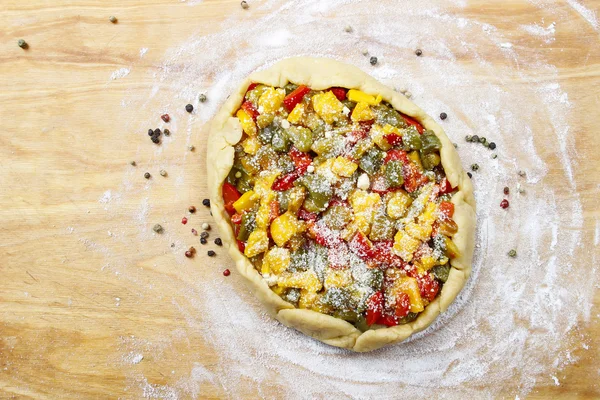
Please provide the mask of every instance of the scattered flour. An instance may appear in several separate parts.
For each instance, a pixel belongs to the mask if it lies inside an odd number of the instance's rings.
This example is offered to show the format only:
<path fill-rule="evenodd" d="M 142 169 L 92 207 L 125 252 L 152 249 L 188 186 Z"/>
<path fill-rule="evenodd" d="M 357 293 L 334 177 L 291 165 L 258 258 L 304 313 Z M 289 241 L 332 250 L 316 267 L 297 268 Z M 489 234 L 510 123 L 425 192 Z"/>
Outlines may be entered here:
<path fill-rule="evenodd" d="M 575 0 L 566 0 L 566 2 L 586 20 L 594 30 L 599 31 L 599 24 L 595 12 L 589 9 L 584 6 L 579 2 Z"/>
<path fill-rule="evenodd" d="M 391 87 L 406 87 L 413 95 L 415 102 L 434 117 L 444 110 L 450 117 L 441 124 L 457 147 L 464 166 L 477 162 L 481 168 L 473 177 L 477 207 L 477 246 L 471 278 L 451 308 L 430 327 L 402 344 L 366 354 L 354 354 L 321 344 L 272 320 L 235 275 L 225 280 L 216 268 L 211 279 L 182 281 L 165 274 L 163 283 L 179 295 L 171 304 L 188 326 L 185 331 L 200 335 L 219 355 L 218 365 L 205 365 L 199 358 L 190 370 L 173 373 L 169 385 L 155 384 L 137 370 L 129 375 L 129 384 L 145 398 L 202 398 L 204 385 L 223 387 L 232 399 L 256 389 L 266 398 L 274 386 L 279 398 L 380 398 L 382 393 L 394 393 L 399 397 L 465 398 L 526 397 L 535 386 L 549 377 L 559 386 L 556 372 L 577 361 L 572 350 L 585 349 L 582 338 L 573 339 L 573 332 L 581 321 L 590 321 L 592 297 L 598 281 L 592 244 L 600 241 L 599 221 L 594 237 L 582 237 L 583 211 L 579 196 L 565 196 L 565 190 L 575 190 L 573 129 L 566 122 L 575 105 L 558 82 L 558 69 L 549 62 L 514 47 L 497 27 L 459 14 L 466 2 L 454 1 L 452 14 L 446 10 L 446 1 L 426 0 L 403 5 L 401 23 L 392 17 L 395 5 L 353 0 L 314 0 L 294 1 L 268 0 L 258 7 L 265 15 L 251 21 L 238 12 L 223 23 L 223 30 L 202 36 L 192 35 L 186 43 L 167 52 L 159 69 L 153 73 L 155 83 L 144 100 L 130 99 L 136 110 L 152 98 L 158 99 L 157 114 L 173 102 L 188 102 L 205 91 L 209 100 L 177 122 L 188 146 L 193 131 L 209 120 L 242 79 L 256 69 L 268 67 L 281 58 L 300 55 L 326 56 L 356 65 Z M 131 339 L 122 346 L 126 365 L 143 351 L 157 355 L 175 339 L 169 331 L 154 345 Z M 548 43 L 555 41 L 556 22 L 548 23 L 522 25 L 521 30 Z M 125 263 L 108 269 L 133 282 L 146 282 L 138 290 L 150 292 L 152 285 L 143 279 L 143 273 Z M 142 232 L 147 232 L 152 186 L 148 185 L 134 220 Z M 497 143 L 497 160 L 488 149 L 464 141 L 464 136 L 477 134 Z M 575 269 L 571 262 L 575 251 L 589 255 L 590 265 Z M 575 1 L 568 1 L 593 27 L 596 16 Z M 559 189 L 548 184 L 550 170 L 563 175 L 566 185 Z M 500 208 L 503 186 L 511 187 L 511 206 L 507 211 Z M 196 181 L 196 176 L 181 174 L 175 179 L 177 189 Z M 487 55 L 500 49 L 505 63 L 492 62 Z M 107 206 L 115 207 L 110 189 L 99 200 Z M 546 130 L 555 140 L 541 141 L 533 130 Z M 160 98 L 164 87 L 177 91 L 177 98 Z M 131 193 L 128 174 L 118 196 Z M 128 75 L 128 68 L 113 72 L 115 79 Z M 519 254 L 514 260 L 504 255 L 513 247 Z M 181 250 L 183 238 L 168 238 Z M 369 64 L 371 54 L 380 58 L 377 67 Z M 546 154 L 556 154 L 558 161 L 550 165 Z M 414 57 L 416 47 L 424 49 L 424 57 Z M 527 170 L 526 179 L 516 175 L 519 169 Z M 526 194 L 517 195 L 516 187 L 525 188 Z M 353 29 L 351 35 L 343 30 L 349 23 Z M 515 79 L 529 84 L 511 85 Z M 138 130 L 149 124 L 143 120 Z M 369 56 L 361 54 L 368 47 Z"/>
<path fill-rule="evenodd" d="M 149 49 L 146 47 L 144 47 L 140 49 L 139 54 L 140 58 L 143 58 L 148 51 Z"/>
<path fill-rule="evenodd" d="M 130 69 L 128 68 L 121 68 L 117 70 L 116 70 L 111 74 L 110 79 L 110 80 L 114 80 L 126 77 L 130 73 Z"/>

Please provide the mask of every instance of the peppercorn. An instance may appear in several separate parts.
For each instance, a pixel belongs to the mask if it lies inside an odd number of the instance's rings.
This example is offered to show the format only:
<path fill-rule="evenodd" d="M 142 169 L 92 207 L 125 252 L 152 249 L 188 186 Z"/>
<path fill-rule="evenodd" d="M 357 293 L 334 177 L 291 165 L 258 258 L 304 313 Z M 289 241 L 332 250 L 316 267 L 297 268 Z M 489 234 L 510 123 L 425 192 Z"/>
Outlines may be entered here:
<path fill-rule="evenodd" d="M 28 43 L 24 40 L 23 39 L 19 39 L 18 42 L 18 46 L 23 49 L 27 49 L 29 47 Z"/>
<path fill-rule="evenodd" d="M 495 159 L 499 156 L 497 154 L 493 154 L 492 157 L 492 159 Z"/>
<path fill-rule="evenodd" d="M 166 136 L 170 136 L 170 130 L 168 129 L 164 129 L 163 132 L 164 135 Z"/>
<path fill-rule="evenodd" d="M 494 150 L 496 148 L 496 144 L 494 142 L 490 142 L 488 145 L 488 148 L 492 150 Z"/>
<path fill-rule="evenodd" d="M 201 238 L 200 241 L 200 243 L 204 245 L 205 244 L 207 244 L 207 239 L 205 238 Z"/>
<path fill-rule="evenodd" d="M 207 100 L 207 96 L 204 94 L 200 94 L 199 97 L 199 101 L 201 102 L 205 102 Z"/>
<path fill-rule="evenodd" d="M 509 256 L 513 258 L 516 257 L 517 253 L 515 249 L 511 249 L 508 253 Z"/>
<path fill-rule="evenodd" d="M 194 254 L 190 251 L 188 249 L 185 253 L 185 255 L 187 258 L 191 258 L 193 255 Z"/>
<path fill-rule="evenodd" d="M 114 16 L 110 16 L 109 19 L 110 22 L 114 24 L 118 22 L 118 19 Z"/>
<path fill-rule="evenodd" d="M 472 136 L 470 135 L 466 135 L 465 139 L 467 142 L 471 142 L 472 140 Z"/>
<path fill-rule="evenodd" d="M 130 165 L 134 166 L 138 165 L 136 163 L 136 161 L 130 161 Z"/>
<path fill-rule="evenodd" d="M 458 147 L 457 143 L 453 143 L 453 145 L 455 148 L 459 148 Z"/>
<path fill-rule="evenodd" d="M 152 142 L 156 144 L 159 144 L 160 142 L 160 138 L 157 136 L 152 136 L 151 139 Z"/>
<path fill-rule="evenodd" d="M 159 136 L 161 134 L 161 130 L 158 128 L 157 128 L 153 131 L 153 135 L 155 136 Z"/>
<path fill-rule="evenodd" d="M 209 250 L 207 253 L 208 256 L 210 257 L 214 257 L 216 254 L 213 250 Z"/>
<path fill-rule="evenodd" d="M 183 217 L 181 221 L 181 223 L 185 225 L 186 223 L 187 225 L 188 219 L 185 217 Z"/>
<path fill-rule="evenodd" d="M 348 25 L 344 28 L 345 32 L 350 33 L 354 30 L 353 29 L 350 25 Z"/>
<path fill-rule="evenodd" d="M 417 56 L 421 56 L 422 54 L 422 50 L 420 49 L 416 49 L 415 53 Z"/>
<path fill-rule="evenodd" d="M 505 209 L 509 207 L 509 203 L 507 199 L 503 199 L 500 204 L 501 208 Z"/>
<path fill-rule="evenodd" d="M 189 113 L 191 113 L 193 110 L 193 105 L 191 104 L 187 104 L 185 107 L 186 111 Z"/>
<path fill-rule="evenodd" d="M 160 175 L 164 177 L 167 176 L 167 172 L 165 170 L 161 169 L 159 172 Z"/>
<path fill-rule="evenodd" d="M 521 170 L 519 172 L 518 170 L 518 175 L 521 177 L 525 177 L 526 175 L 525 171 Z"/>
<path fill-rule="evenodd" d="M 476 142 L 475 143 L 479 142 L 479 138 L 478 135 L 474 135 L 473 137 L 472 135 L 472 142 Z"/>
<path fill-rule="evenodd" d="M 203 199 L 202 204 L 206 207 L 210 207 L 210 200 L 208 199 Z"/>
<path fill-rule="evenodd" d="M 171 243 L 171 246 L 170 247 L 174 248 L 175 247 L 175 243 Z"/>
<path fill-rule="evenodd" d="M 163 227 L 159 224 L 155 224 L 153 227 L 153 231 L 157 233 L 162 233 L 163 231 Z"/>
<path fill-rule="evenodd" d="M 479 165 L 477 164 L 472 164 L 471 166 L 471 170 L 474 171 L 478 171 L 479 169 Z"/>
<path fill-rule="evenodd" d="M 165 122 L 169 122 L 170 120 L 170 116 L 167 114 L 163 114 L 162 116 L 161 114 L 161 119 Z"/>
<path fill-rule="evenodd" d="M 189 152 L 190 151 L 194 151 L 195 150 L 195 146 L 192 145 L 188 147 Z"/>
<path fill-rule="evenodd" d="M 479 142 L 482 143 L 488 142 L 486 141 L 488 140 L 484 137 L 480 137 L 482 138 L 479 138 Z"/>
<path fill-rule="evenodd" d="M 249 7 L 248 3 L 246 2 L 248 1 L 242 1 L 240 4 L 243 9 L 248 9 Z"/>
<path fill-rule="evenodd" d="M 470 177 L 468 178 L 472 178 L 472 176 L 471 172 L 467 172 L 467 175 Z"/>
<path fill-rule="evenodd" d="M 214 243 L 218 246 L 222 246 L 222 240 L 220 238 L 216 238 L 214 241 Z"/>
<path fill-rule="evenodd" d="M 225 269 L 223 272 L 224 277 L 225 276 L 229 276 L 230 275 L 230 271 L 229 269 Z"/>
<path fill-rule="evenodd" d="M 209 233 L 205 231 L 201 233 L 200 236 L 200 237 L 204 239 L 208 238 L 209 234 Z"/>
<path fill-rule="evenodd" d="M 375 65 L 377 64 L 378 60 L 378 58 L 373 56 L 371 57 L 370 58 L 370 64 L 374 66 Z"/>
<path fill-rule="evenodd" d="M 151 136 L 153 136 L 154 135 L 154 131 L 151 129 L 148 130 L 148 135 Z"/>
<path fill-rule="evenodd" d="M 204 231 L 205 229 L 205 231 L 210 229 L 210 225 L 207 223 L 203 223 L 201 226 Z"/>
<path fill-rule="evenodd" d="M 190 206 L 188 209 L 189 212 L 191 213 L 195 213 L 196 211 L 196 207 L 194 206 Z"/>
<path fill-rule="evenodd" d="M 151 175 L 150 173 L 146 172 L 145 171 L 144 176 L 146 179 L 150 179 Z"/>
<path fill-rule="evenodd" d="M 510 187 L 504 187 L 503 191 L 505 195 L 508 195 L 510 191 L 509 188 Z"/>
<path fill-rule="evenodd" d="M 196 229 L 192 228 L 191 231 L 194 236 L 197 236 L 198 233 Z"/>
<path fill-rule="evenodd" d="M 444 112 L 443 111 L 440 115 L 440 119 L 443 120 L 447 119 L 447 114 Z"/>

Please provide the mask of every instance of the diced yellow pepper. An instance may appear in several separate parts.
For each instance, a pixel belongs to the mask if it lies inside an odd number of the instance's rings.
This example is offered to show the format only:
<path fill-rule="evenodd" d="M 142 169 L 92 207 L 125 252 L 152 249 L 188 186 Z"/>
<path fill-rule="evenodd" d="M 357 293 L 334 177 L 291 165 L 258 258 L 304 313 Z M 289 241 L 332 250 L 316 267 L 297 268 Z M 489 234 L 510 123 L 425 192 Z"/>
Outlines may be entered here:
<path fill-rule="evenodd" d="M 446 237 L 445 240 L 446 247 L 447 251 L 447 254 L 449 258 L 456 258 L 460 256 L 460 252 L 457 246 L 456 245 L 450 238 Z"/>
<path fill-rule="evenodd" d="M 358 167 L 358 164 L 357 164 L 342 156 L 338 156 L 334 161 L 332 167 L 332 171 L 338 175 L 344 177 L 351 177 Z"/>
<path fill-rule="evenodd" d="M 385 134 L 395 134 L 399 136 L 403 136 L 403 133 L 400 129 L 389 124 L 385 124 L 383 127 L 383 132 L 384 130 Z"/>
<path fill-rule="evenodd" d="M 255 155 L 261 145 L 259 141 L 256 137 L 248 137 L 248 138 L 244 140 L 241 144 L 244 151 L 249 154 L 254 155 Z"/>
<path fill-rule="evenodd" d="M 324 284 L 324 288 L 328 289 L 333 287 L 340 288 L 346 287 L 352 284 L 353 281 L 350 269 L 342 269 L 344 270 L 329 268 L 326 273 Z"/>
<path fill-rule="evenodd" d="M 412 237 L 421 241 L 425 241 L 430 237 L 432 232 L 432 228 L 431 224 L 418 224 L 414 222 L 409 222 L 405 227 L 405 232 Z"/>
<path fill-rule="evenodd" d="M 419 262 L 420 266 L 426 271 L 427 271 L 432 268 L 437 264 L 437 259 L 430 255 L 426 255 L 420 258 Z"/>
<path fill-rule="evenodd" d="M 275 195 L 272 191 L 265 199 L 261 200 L 260 205 L 256 214 L 255 220 L 257 228 L 262 229 L 267 229 L 269 224 L 270 218 L 270 203 L 275 199 Z"/>
<path fill-rule="evenodd" d="M 254 188 L 254 192 L 258 194 L 262 201 L 268 202 L 271 194 L 273 193 L 271 188 L 276 178 L 280 175 L 280 171 L 274 171 L 270 172 L 265 172 L 261 173 L 258 179 L 256 180 Z"/>
<path fill-rule="evenodd" d="M 438 209 L 438 205 L 436 203 L 430 202 L 429 202 L 419 217 L 419 222 L 422 224 L 427 224 L 431 225 L 436 219 Z"/>
<path fill-rule="evenodd" d="M 237 200 L 233 204 L 233 206 L 238 213 L 240 213 L 253 207 L 259 199 L 259 197 L 253 190 L 249 190 L 249 191 L 245 193 Z"/>
<path fill-rule="evenodd" d="M 401 257 L 404 261 L 408 262 L 413 259 L 413 254 L 417 249 L 420 244 L 420 241 L 413 238 L 405 232 L 403 230 L 399 230 L 395 235 L 393 249 L 394 253 Z"/>
<path fill-rule="evenodd" d="M 242 128 L 245 133 L 250 136 L 257 136 L 257 128 L 252 117 L 245 111 L 246 110 L 241 109 L 237 111 L 236 116 L 239 120 Z"/>
<path fill-rule="evenodd" d="M 297 233 L 299 225 L 296 216 L 292 213 L 288 211 L 275 219 L 271 224 L 270 231 L 271 231 L 271 235 L 276 244 L 281 247 L 285 245 L 292 236 Z"/>
<path fill-rule="evenodd" d="M 304 115 L 305 107 L 303 103 L 298 103 L 294 108 L 290 114 L 289 114 L 287 119 L 290 123 L 294 124 L 298 124 Z"/>
<path fill-rule="evenodd" d="M 417 165 L 418 169 L 423 172 L 423 168 L 421 159 L 420 155 L 418 151 L 413 151 L 409 153 L 408 152 L 408 157 L 413 163 Z"/>
<path fill-rule="evenodd" d="M 370 212 L 375 210 L 375 207 L 379 205 L 381 199 L 378 193 L 369 193 L 363 190 L 358 189 L 353 191 L 349 197 L 349 201 L 355 213 Z"/>
<path fill-rule="evenodd" d="M 358 103 L 363 102 L 369 105 L 377 105 L 382 101 L 382 97 L 379 95 L 375 96 L 367 94 L 361 91 L 353 89 L 350 89 L 347 93 L 347 98 L 351 101 Z"/>
<path fill-rule="evenodd" d="M 354 121 L 369 121 L 375 119 L 375 115 L 374 113 L 367 103 L 363 102 L 358 102 L 351 114 L 351 119 Z"/>
<path fill-rule="evenodd" d="M 311 309 L 316 302 L 317 304 L 317 301 L 319 297 L 317 293 L 315 292 L 311 292 L 307 290 L 301 290 L 300 292 L 300 296 L 298 304 L 298 307 L 302 309 Z"/>
<path fill-rule="evenodd" d="M 294 187 L 288 191 L 288 211 L 295 213 L 299 210 L 303 203 L 306 196 L 306 189 L 301 186 L 297 186 L 299 187 Z"/>
<path fill-rule="evenodd" d="M 387 207 L 386 211 L 389 216 L 394 219 L 400 218 L 404 216 L 408 208 L 412 202 L 412 198 L 408 194 L 402 190 L 399 190 L 392 193 L 389 198 L 387 202 Z"/>
<path fill-rule="evenodd" d="M 272 273 L 278 275 L 287 269 L 290 263 L 290 252 L 287 248 L 273 247 L 266 254 L 263 260 L 263 264 L 261 272 L 264 274 L 267 273 Z"/>
<path fill-rule="evenodd" d="M 416 313 L 420 312 L 424 310 L 424 304 L 420 292 L 417 280 L 411 277 L 403 277 L 396 280 L 393 285 L 392 292 L 397 296 L 402 293 L 406 293 L 409 297 L 410 301 L 410 312 Z"/>
<path fill-rule="evenodd" d="M 280 296 L 285 292 L 286 288 L 278 286 L 274 286 L 270 288 L 272 289 L 271 290 L 278 295 L 280 295 Z"/>
<path fill-rule="evenodd" d="M 253 257 L 261 253 L 262 253 L 268 249 L 269 241 L 266 230 L 259 229 L 255 229 L 249 236 L 245 249 L 244 254 L 248 257 Z"/>
<path fill-rule="evenodd" d="M 317 94 L 312 97 L 312 101 L 313 107 L 316 112 L 325 122 L 330 124 L 340 117 L 342 111 L 344 106 L 331 91 L 326 92 Z"/>
<path fill-rule="evenodd" d="M 281 89 L 277 89 L 270 87 L 262 94 L 258 101 L 258 106 L 263 108 L 261 113 L 272 113 L 276 111 L 280 108 L 285 97 L 285 90 Z"/>
<path fill-rule="evenodd" d="M 303 272 L 294 273 L 284 272 L 280 275 L 280 279 L 278 281 L 279 286 L 303 289 L 313 292 L 321 290 L 322 286 L 321 282 L 314 271 L 310 269 Z"/>
<path fill-rule="evenodd" d="M 386 151 L 393 147 L 389 143 L 385 138 L 386 133 L 381 125 L 377 124 L 374 124 L 371 129 L 370 134 L 371 138 L 376 145 L 382 150 Z"/>

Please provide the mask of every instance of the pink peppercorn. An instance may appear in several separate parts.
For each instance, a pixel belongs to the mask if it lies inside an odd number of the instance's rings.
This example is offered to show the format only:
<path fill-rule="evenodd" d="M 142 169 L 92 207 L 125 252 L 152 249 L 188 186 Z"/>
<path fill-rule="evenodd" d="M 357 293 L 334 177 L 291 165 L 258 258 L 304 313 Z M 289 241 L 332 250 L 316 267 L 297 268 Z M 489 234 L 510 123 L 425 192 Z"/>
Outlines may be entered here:
<path fill-rule="evenodd" d="M 229 276 L 231 272 L 229 271 L 231 270 L 227 269 L 223 271 L 223 275 L 225 276 Z"/>
<path fill-rule="evenodd" d="M 183 225 L 187 224 L 188 220 L 186 217 L 183 217 L 181 221 Z"/>
<path fill-rule="evenodd" d="M 503 199 L 500 204 L 500 207 L 504 209 L 508 208 L 509 207 L 509 203 L 508 200 L 504 199 Z"/>

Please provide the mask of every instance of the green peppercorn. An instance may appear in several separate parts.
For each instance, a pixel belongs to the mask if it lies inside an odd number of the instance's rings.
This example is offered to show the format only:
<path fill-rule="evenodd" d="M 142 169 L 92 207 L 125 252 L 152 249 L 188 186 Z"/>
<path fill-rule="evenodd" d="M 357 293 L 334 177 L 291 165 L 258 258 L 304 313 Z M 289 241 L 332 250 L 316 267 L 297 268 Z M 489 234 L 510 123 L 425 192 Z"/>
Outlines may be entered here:
<path fill-rule="evenodd" d="M 458 144 L 457 143 L 453 143 L 453 146 L 456 148 L 458 148 Z"/>
<path fill-rule="evenodd" d="M 474 135 L 472 138 L 472 142 L 476 142 L 475 143 L 479 142 L 479 137 L 478 135 Z"/>
<path fill-rule="evenodd" d="M 207 100 L 207 96 L 204 94 L 200 94 L 199 97 L 199 101 L 201 102 L 205 102 Z"/>
<path fill-rule="evenodd" d="M 155 224 L 153 227 L 153 231 L 157 233 L 162 233 L 163 231 L 163 227 L 159 224 Z"/>
<path fill-rule="evenodd" d="M 499 156 L 497 154 L 493 154 L 492 157 L 492 159 L 495 159 Z"/>
<path fill-rule="evenodd" d="M 508 253 L 509 256 L 513 258 L 517 256 L 517 253 L 515 249 L 511 249 Z"/>
<path fill-rule="evenodd" d="M 165 170 L 161 169 L 159 172 L 160 175 L 164 177 L 167 176 L 167 172 Z"/>
<path fill-rule="evenodd" d="M 164 129 L 163 134 L 166 136 L 170 136 L 170 130 L 168 129 Z"/>
<path fill-rule="evenodd" d="M 110 16 L 109 19 L 110 22 L 114 24 L 118 22 L 117 18 L 114 16 Z"/>
<path fill-rule="evenodd" d="M 28 48 L 28 44 L 25 40 L 21 39 L 19 39 L 18 42 L 18 46 L 23 49 L 27 49 Z"/>
<path fill-rule="evenodd" d="M 468 142 L 472 142 L 472 138 L 473 139 L 471 135 L 467 135 L 465 138 L 466 141 Z"/>
<path fill-rule="evenodd" d="M 248 9 L 249 7 L 248 3 L 246 2 L 248 1 L 242 1 L 240 4 L 243 9 Z"/>
<path fill-rule="evenodd" d="M 479 137 L 479 142 L 483 144 L 487 142 L 487 139 L 485 137 L 481 137 L 480 139 Z"/>
<path fill-rule="evenodd" d="M 188 147 L 189 152 L 190 151 L 194 151 L 195 150 L 195 146 L 191 145 Z"/>
<path fill-rule="evenodd" d="M 138 165 L 136 163 L 136 161 L 130 161 L 130 165 L 134 166 Z"/>
<path fill-rule="evenodd" d="M 479 170 L 479 165 L 477 164 L 472 164 L 471 166 L 471 170 L 474 171 L 474 172 Z"/>

